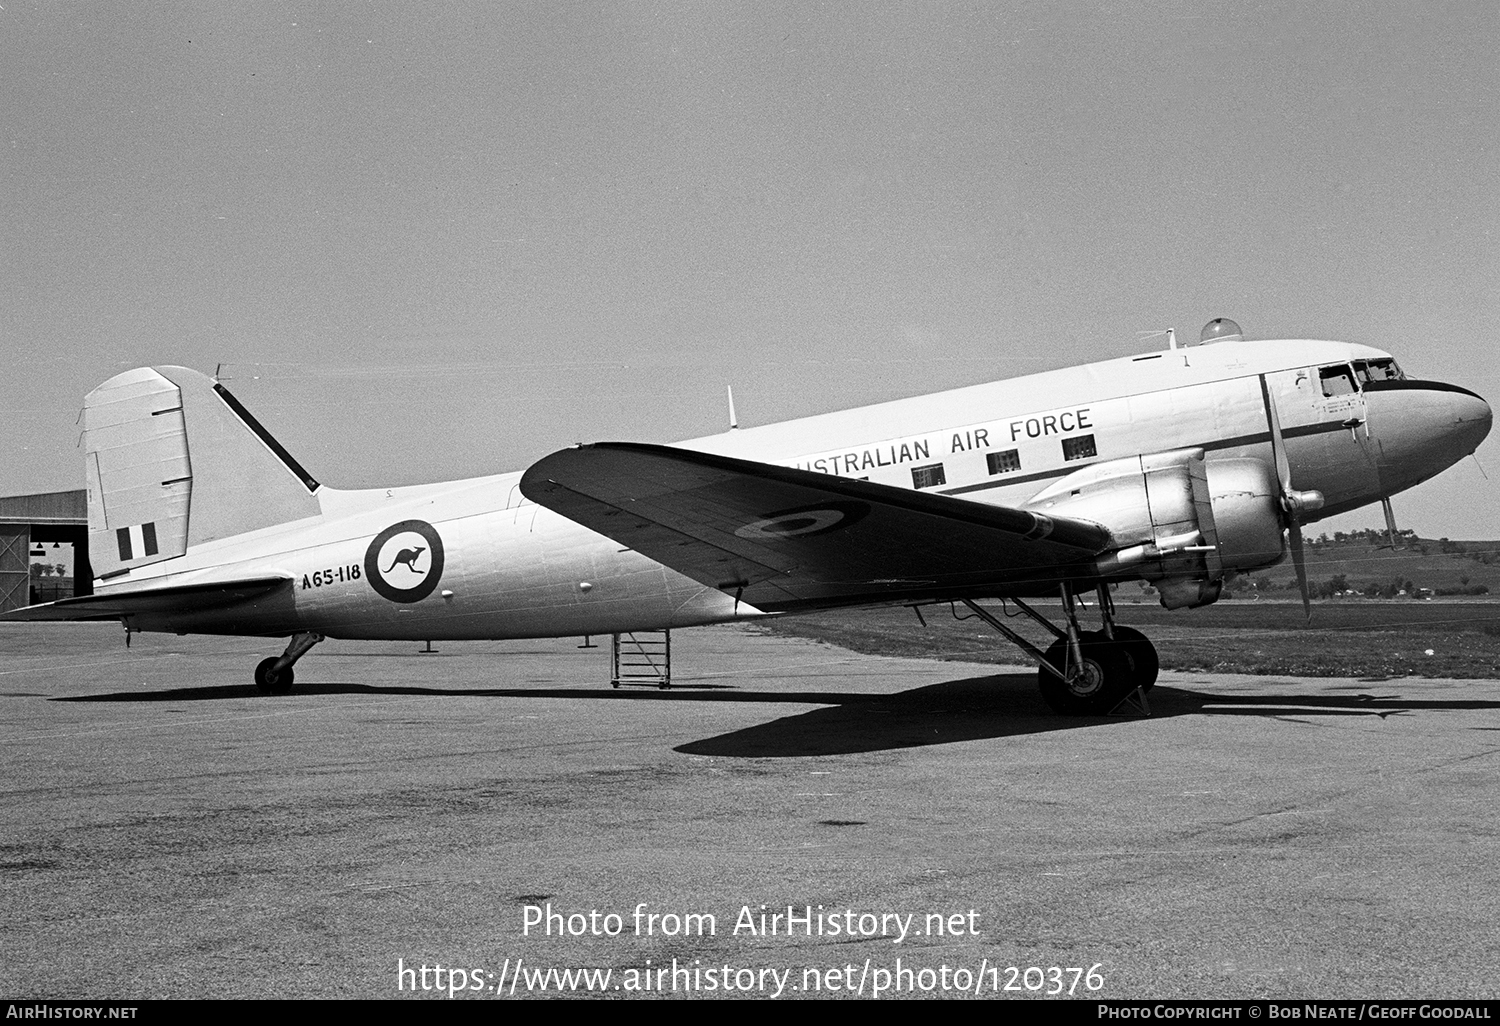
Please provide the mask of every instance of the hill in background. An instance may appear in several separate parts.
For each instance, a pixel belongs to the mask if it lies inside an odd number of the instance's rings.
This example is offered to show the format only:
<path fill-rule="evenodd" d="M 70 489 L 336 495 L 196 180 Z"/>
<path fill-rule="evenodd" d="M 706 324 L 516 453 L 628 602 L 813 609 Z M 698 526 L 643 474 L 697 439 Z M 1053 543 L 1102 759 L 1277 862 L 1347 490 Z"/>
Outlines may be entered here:
<path fill-rule="evenodd" d="M 1314 598 L 1412 598 L 1433 596 L 1500 597 L 1500 542 L 1419 538 L 1411 531 L 1402 532 L 1393 550 L 1384 530 L 1318 533 L 1316 523 L 1304 531 L 1308 581 Z M 1295 574 L 1289 558 L 1271 569 L 1238 576 L 1228 585 L 1229 596 L 1236 599 L 1297 597 Z M 1118 597 L 1129 602 L 1139 585 L 1132 583 L 1119 586 Z M 1141 590 L 1154 601 L 1154 591 Z"/>

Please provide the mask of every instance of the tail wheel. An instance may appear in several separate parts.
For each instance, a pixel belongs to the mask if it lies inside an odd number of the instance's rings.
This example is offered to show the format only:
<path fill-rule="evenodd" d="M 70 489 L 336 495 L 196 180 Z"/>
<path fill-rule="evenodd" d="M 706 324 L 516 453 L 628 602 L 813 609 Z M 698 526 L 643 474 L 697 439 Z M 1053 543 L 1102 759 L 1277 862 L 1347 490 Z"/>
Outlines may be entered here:
<path fill-rule="evenodd" d="M 291 666 L 278 671 L 273 670 L 280 657 L 268 657 L 258 664 L 254 676 L 257 687 L 265 693 L 280 694 L 290 692 L 294 682 L 294 674 Z"/>
<path fill-rule="evenodd" d="M 1039 687 L 1045 701 L 1055 712 L 1065 715 L 1104 715 L 1111 711 L 1134 686 L 1135 668 L 1120 644 L 1089 634 L 1079 639 L 1084 663 L 1080 666 L 1069 665 L 1067 641 L 1056 641 L 1046 652 L 1046 662 L 1060 670 L 1068 669 L 1070 680 L 1063 681 L 1045 669 L 1039 670 Z"/>

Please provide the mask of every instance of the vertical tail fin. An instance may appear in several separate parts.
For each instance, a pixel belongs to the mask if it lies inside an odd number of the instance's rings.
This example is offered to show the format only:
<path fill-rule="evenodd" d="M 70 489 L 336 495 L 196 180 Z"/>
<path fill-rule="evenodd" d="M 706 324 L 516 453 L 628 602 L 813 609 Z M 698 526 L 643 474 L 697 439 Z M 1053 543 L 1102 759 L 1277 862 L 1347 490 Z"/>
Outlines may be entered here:
<path fill-rule="evenodd" d="M 183 367 L 133 369 L 108 380 L 85 397 L 84 415 L 90 558 L 98 577 L 104 579 L 184 554 L 193 545 L 319 514 L 321 507 L 314 493 L 319 486 L 226 389 L 199 373 Z"/>

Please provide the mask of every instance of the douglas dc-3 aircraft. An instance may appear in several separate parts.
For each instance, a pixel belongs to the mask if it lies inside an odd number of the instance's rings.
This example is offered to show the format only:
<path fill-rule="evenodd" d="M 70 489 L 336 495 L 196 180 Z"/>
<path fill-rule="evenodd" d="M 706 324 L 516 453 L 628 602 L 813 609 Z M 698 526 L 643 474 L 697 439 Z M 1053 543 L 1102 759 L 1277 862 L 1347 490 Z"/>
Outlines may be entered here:
<path fill-rule="evenodd" d="M 1214 603 L 1228 574 L 1274 565 L 1290 550 L 1306 602 L 1301 524 L 1383 500 L 1436 474 L 1474 451 L 1492 427 L 1490 406 L 1465 387 L 1407 378 L 1390 354 L 1360 344 L 1306 340 L 1246 341 L 1231 320 L 1209 323 L 1198 346 L 1185 346 L 673 444 L 595 443 L 554 452 L 520 473 L 431 485 L 341 492 L 316 482 L 220 383 L 184 367 L 141 368 L 114 376 L 87 396 L 83 413 L 93 594 L 16 610 L 6 620 L 120 619 L 128 630 L 291 637 L 284 653 L 261 661 L 254 678 L 269 693 L 291 688 L 295 661 L 323 638 L 440 640 L 525 638 L 658 630 L 839 606 L 964 603 L 1037 661 L 1043 697 L 1060 714 L 1103 714 L 1156 680 L 1156 651 L 1141 633 L 1114 622 L 1109 585 L 1138 578 L 1152 582 L 1168 609 Z M 1043 652 L 977 603 L 1010 598 L 1057 639 Z M 1080 626 L 1077 598 L 1095 591 L 1102 629 Z M 1060 626 L 1025 600 L 1060 597 Z"/>

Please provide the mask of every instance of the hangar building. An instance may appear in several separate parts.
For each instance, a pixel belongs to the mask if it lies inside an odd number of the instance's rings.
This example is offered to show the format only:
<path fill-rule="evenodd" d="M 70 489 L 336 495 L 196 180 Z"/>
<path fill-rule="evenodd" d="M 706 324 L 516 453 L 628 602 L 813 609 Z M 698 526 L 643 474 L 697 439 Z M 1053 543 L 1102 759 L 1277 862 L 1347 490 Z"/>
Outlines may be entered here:
<path fill-rule="evenodd" d="M 93 573 L 88 557 L 87 503 L 85 490 L 0 497 L 0 613 L 30 604 L 33 598 L 30 553 L 33 544 L 71 544 L 74 554 L 73 595 L 92 594 Z M 65 597 L 48 594 L 46 598 Z"/>

